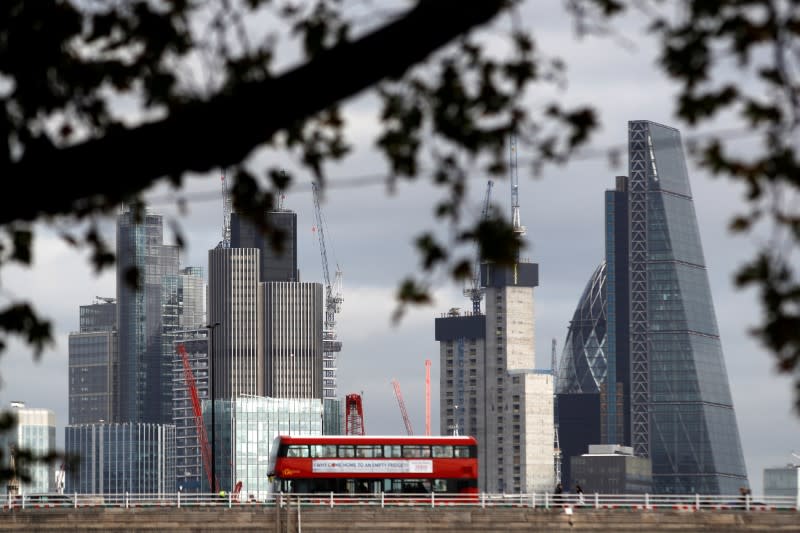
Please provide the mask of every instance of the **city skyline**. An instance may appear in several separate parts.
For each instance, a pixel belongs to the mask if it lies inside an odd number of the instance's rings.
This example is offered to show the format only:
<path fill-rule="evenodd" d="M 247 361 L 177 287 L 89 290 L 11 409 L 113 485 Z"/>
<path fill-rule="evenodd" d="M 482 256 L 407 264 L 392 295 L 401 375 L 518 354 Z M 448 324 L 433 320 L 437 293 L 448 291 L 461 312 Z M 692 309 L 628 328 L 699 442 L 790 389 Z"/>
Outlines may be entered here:
<path fill-rule="evenodd" d="M 399 198 L 387 198 L 381 185 L 356 189 L 332 187 L 326 194 L 325 209 L 332 241 L 345 273 L 345 301 L 338 323 L 345 348 L 339 359 L 340 395 L 364 390 L 366 426 L 370 433 L 386 428 L 402 434 L 403 425 L 388 382 L 395 376 L 401 383 L 415 428 L 421 428 L 423 360 L 437 358 L 431 318 L 452 305 L 467 309 L 470 302 L 461 296 L 461 287 L 442 281 L 434 305 L 410 312 L 397 329 L 390 327 L 394 288 L 401 277 L 418 266 L 409 240 L 418 229 L 434 226 L 429 207 L 436 195 L 428 185 L 399 186 Z M 718 316 L 749 476 L 754 487 L 761 486 L 761 468 L 786 463 L 800 430 L 800 419 L 791 412 L 791 383 L 787 376 L 773 376 L 774 358 L 745 332 L 759 315 L 754 291 L 740 292 L 732 287 L 731 274 L 753 248 L 752 240 L 731 237 L 726 230 L 729 217 L 741 207 L 741 191 L 722 179 L 713 180 L 692 168 L 694 193 Z M 602 203 L 596 199 L 622 169 L 610 169 L 604 156 L 574 162 L 566 167 L 546 170 L 542 181 L 532 181 L 526 169 L 521 171 L 520 191 L 523 223 L 529 228 L 527 255 L 542 264 L 542 287 L 537 290 L 537 351 L 540 368 L 549 366 L 549 342 L 556 337 L 560 349 L 566 334 L 565 328 L 584 283 L 602 256 Z M 66 422 L 66 332 L 78 330 L 76 307 L 90 303 L 95 295 L 113 296 L 113 270 L 96 281 L 84 256 L 61 245 L 52 233 L 38 235 L 34 258 L 37 264 L 31 272 L 8 271 L 3 285 L 19 297 L 31 294 L 40 311 L 54 320 L 58 348 L 46 352 L 40 365 L 31 362 L 30 351 L 15 342 L 0 361 L 0 398 L 5 405 L 12 399 L 23 399 L 31 406 L 55 409 L 60 429 Z M 592 145 L 599 147 L 624 145 L 627 119 L 648 119 L 678 127 L 689 138 L 693 131 L 672 119 L 666 105 L 653 104 L 670 98 L 663 80 L 653 81 L 651 66 L 642 65 L 645 54 L 638 54 L 639 63 L 624 61 L 611 72 L 577 59 L 570 72 L 579 90 L 568 94 L 569 99 L 585 98 L 596 90 L 605 127 Z M 184 264 L 205 265 L 202 255 L 220 239 L 221 199 L 189 202 L 190 216 L 183 228 L 189 235 Z M 321 281 L 317 244 L 310 231 L 313 221 L 311 190 L 288 193 L 285 205 L 298 211 L 298 264 L 302 281 Z M 367 142 L 375 128 L 363 118 L 370 99 L 362 99 L 345 108 L 360 144 L 353 160 L 330 175 L 352 177 L 379 172 L 384 167 L 372 156 Z M 476 217 L 487 176 L 476 174 L 471 181 L 470 204 Z M 496 203 L 507 213 L 507 180 L 496 181 Z M 613 102 L 614 87 L 636 87 L 626 102 Z M 189 186 L 193 191 L 219 191 L 213 177 Z M 593 40 L 591 45 L 625 56 L 611 43 Z M 624 74 L 623 69 L 637 70 L 648 76 Z M 568 53 L 579 46 L 568 36 Z M 175 211 L 161 202 L 155 210 Z"/>

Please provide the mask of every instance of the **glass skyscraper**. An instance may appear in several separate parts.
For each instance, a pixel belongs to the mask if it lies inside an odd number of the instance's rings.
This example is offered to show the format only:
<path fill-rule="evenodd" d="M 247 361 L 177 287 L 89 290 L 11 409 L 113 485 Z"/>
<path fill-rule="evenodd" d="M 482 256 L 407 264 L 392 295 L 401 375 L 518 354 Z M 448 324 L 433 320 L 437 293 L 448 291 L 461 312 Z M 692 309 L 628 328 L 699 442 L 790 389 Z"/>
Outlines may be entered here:
<path fill-rule="evenodd" d="M 80 307 L 80 331 L 69 334 L 68 345 L 69 397 L 68 401 L 69 417 L 68 424 L 81 424 L 113 421 L 116 417 L 115 409 L 118 403 L 116 394 L 118 389 L 117 376 L 118 354 L 117 350 L 116 305 L 109 297 L 105 302 Z"/>
<path fill-rule="evenodd" d="M 119 357 L 119 422 L 172 423 L 172 339 L 165 338 L 164 332 L 179 329 L 179 250 L 177 246 L 163 244 L 163 216 L 144 212 L 139 220 L 136 213 L 127 210 L 118 216 L 117 229 L 117 290 Z"/>
<path fill-rule="evenodd" d="M 605 192 L 605 295 L 603 302 L 605 346 L 595 351 L 596 341 L 583 335 L 576 343 L 573 319 L 561 364 L 559 393 L 588 392 L 596 382 L 600 408 L 592 408 L 591 423 L 599 422 L 601 443 L 632 446 L 635 454 L 652 461 L 654 491 L 664 493 L 736 494 L 748 481 L 734 412 L 684 155 L 678 130 L 648 121 L 629 122 L 629 177 L 617 177 L 616 189 Z M 564 429 L 572 427 L 566 418 L 579 409 L 564 410 L 559 394 L 559 435 L 567 462 L 566 449 L 576 444 L 576 437 Z M 585 290 L 576 315 L 589 304 Z M 565 397 L 564 405 L 574 402 L 575 397 Z M 599 322 L 594 321 L 593 331 L 599 331 Z"/>
<path fill-rule="evenodd" d="M 586 286 L 570 323 L 562 357 L 563 363 L 559 369 L 558 389 L 556 393 L 599 393 L 607 377 L 607 359 L 606 354 L 607 332 L 607 322 L 605 301 L 606 297 L 606 265 L 604 261 L 596 269 Z"/>
<path fill-rule="evenodd" d="M 648 121 L 631 121 L 629 125 L 629 256 L 631 439 L 635 454 L 652 458 L 654 488 L 663 493 L 704 493 L 735 494 L 747 481 L 735 413 L 733 408 L 685 160 L 678 130 Z"/>

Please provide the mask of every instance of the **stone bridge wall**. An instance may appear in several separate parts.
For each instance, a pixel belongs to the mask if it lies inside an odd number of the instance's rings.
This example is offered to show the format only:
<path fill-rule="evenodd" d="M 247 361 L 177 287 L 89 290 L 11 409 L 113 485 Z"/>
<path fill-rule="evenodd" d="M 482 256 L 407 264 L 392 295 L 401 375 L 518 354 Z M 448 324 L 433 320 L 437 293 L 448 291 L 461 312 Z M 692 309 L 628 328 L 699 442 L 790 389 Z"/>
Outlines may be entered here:
<path fill-rule="evenodd" d="M 226 508 L 70 509 L 34 509 L 0 513 L 0 530 L 51 531 L 262 531 L 280 533 L 432 532 L 451 533 L 578 530 L 585 531 L 635 531 L 641 533 L 657 530 L 720 532 L 751 531 L 800 531 L 800 513 L 793 511 L 699 511 L 576 510 L 571 516 L 559 510 L 534 510 L 522 508 L 452 509 L 407 508 L 403 509 L 333 508 L 302 508 L 299 517 L 296 508 L 277 510 L 273 507 L 241 508 Z"/>

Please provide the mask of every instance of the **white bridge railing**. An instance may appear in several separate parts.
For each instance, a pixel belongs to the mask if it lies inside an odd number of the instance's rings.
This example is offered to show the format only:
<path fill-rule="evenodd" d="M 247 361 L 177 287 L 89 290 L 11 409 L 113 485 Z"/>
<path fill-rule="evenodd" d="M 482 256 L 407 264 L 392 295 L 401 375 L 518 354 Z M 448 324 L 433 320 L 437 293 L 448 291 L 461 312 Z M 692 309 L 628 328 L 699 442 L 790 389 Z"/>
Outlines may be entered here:
<path fill-rule="evenodd" d="M 168 507 L 176 508 L 269 506 L 292 507 L 342 507 L 365 506 L 377 508 L 416 507 L 441 508 L 462 506 L 475 508 L 516 507 L 549 510 L 574 509 L 595 509 L 707 511 L 734 510 L 748 512 L 777 511 L 798 511 L 800 497 L 779 497 L 728 495 L 702 495 L 606 494 L 588 493 L 583 495 L 542 493 L 522 494 L 384 494 L 337 494 L 333 493 L 311 494 L 273 494 L 260 499 L 242 494 L 206 494 L 184 493 L 160 494 L 74 494 L 24 494 L 2 497 L 2 510 L 71 508 L 76 509 L 104 507 L 123 508 Z"/>

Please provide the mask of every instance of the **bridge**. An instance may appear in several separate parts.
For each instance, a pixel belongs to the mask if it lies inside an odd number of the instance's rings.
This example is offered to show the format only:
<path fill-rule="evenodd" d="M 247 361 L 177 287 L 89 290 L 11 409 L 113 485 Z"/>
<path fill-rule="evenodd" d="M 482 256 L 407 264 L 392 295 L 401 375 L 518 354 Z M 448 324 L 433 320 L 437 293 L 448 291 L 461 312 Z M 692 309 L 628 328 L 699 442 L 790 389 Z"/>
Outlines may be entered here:
<path fill-rule="evenodd" d="M 800 519 L 796 498 L 763 498 L 690 495 L 612 495 L 586 494 L 583 501 L 572 495 L 533 494 L 511 495 L 471 495 L 466 498 L 453 495 L 367 495 L 356 498 L 339 495 L 275 495 L 266 501 L 238 501 L 232 495 L 170 495 L 29 495 L 24 503 L 21 497 L 6 502 L 0 515 L 0 530 L 51 531 L 271 531 L 277 533 L 343 533 L 427 531 L 462 533 L 494 531 L 636 531 L 640 533 L 659 530 L 720 532 L 743 531 L 800 531 Z"/>

